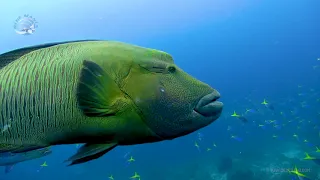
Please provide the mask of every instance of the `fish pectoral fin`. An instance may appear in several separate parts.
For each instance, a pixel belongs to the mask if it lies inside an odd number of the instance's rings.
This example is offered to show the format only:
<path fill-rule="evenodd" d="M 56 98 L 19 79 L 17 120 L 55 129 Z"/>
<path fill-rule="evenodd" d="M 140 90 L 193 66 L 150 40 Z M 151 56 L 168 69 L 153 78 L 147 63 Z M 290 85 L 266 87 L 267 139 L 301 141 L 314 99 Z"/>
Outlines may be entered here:
<path fill-rule="evenodd" d="M 11 164 L 13 165 L 9 165 L 5 166 L 5 172 L 6 174 L 10 172 L 11 172 L 11 171 L 13 168 L 15 164 Z"/>
<path fill-rule="evenodd" d="M 79 82 L 77 88 L 77 99 L 79 107 L 86 116 L 109 116 L 114 115 L 118 112 L 119 108 L 117 102 L 119 97 L 123 96 L 123 92 L 119 88 L 117 84 L 110 77 L 102 67 L 92 61 L 84 60 L 83 63 L 83 67 L 81 71 L 80 76 Z"/>
<path fill-rule="evenodd" d="M 114 148 L 119 144 L 115 143 L 108 143 L 106 144 L 86 144 L 80 147 L 76 154 L 71 157 L 65 162 L 70 161 L 71 161 L 71 164 L 67 165 L 69 166 L 73 165 L 87 162 L 91 160 L 96 159 L 102 156 Z"/>

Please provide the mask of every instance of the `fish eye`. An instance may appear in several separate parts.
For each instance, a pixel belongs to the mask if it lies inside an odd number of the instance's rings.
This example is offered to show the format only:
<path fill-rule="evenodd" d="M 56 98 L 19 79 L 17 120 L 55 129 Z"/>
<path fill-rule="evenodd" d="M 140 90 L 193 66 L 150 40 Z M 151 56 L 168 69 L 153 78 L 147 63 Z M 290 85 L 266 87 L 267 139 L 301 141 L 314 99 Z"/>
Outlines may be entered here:
<path fill-rule="evenodd" d="M 168 66 L 168 72 L 173 73 L 177 70 L 176 69 L 174 66 L 170 66 L 169 68 Z"/>
<path fill-rule="evenodd" d="M 165 89 L 162 87 L 159 88 L 159 89 L 161 93 L 165 93 Z"/>

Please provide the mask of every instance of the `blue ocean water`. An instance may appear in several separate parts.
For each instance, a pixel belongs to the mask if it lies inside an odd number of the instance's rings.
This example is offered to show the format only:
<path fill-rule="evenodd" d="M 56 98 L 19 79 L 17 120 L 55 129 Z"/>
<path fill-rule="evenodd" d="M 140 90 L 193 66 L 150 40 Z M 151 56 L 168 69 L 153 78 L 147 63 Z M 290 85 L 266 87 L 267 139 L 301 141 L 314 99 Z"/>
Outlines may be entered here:
<path fill-rule="evenodd" d="M 67 0 L 43 1 L 31 0 L 27 1 L 14 0 L 0 3 L 0 53 L 27 46 L 60 41 L 94 39 L 115 40 L 166 51 L 173 56 L 176 64 L 191 75 L 217 89 L 221 94 L 224 105 L 223 113 L 219 119 L 210 125 L 191 134 L 171 141 L 132 146 L 118 147 L 101 158 L 84 164 L 68 167 L 62 162 L 77 151 L 76 145 L 57 146 L 53 147 L 53 154 L 39 159 L 19 163 L 7 174 L 0 170 L 0 180 L 36 180 L 40 179 L 55 180 L 78 179 L 111 180 L 111 176 L 116 180 L 127 180 L 137 172 L 142 180 L 214 180 L 218 179 L 237 180 L 281 180 L 302 178 L 302 174 L 313 180 L 320 179 L 320 166 L 316 160 L 320 158 L 320 152 L 316 152 L 320 145 L 320 24 L 320 1 L 314 0 L 298 1 L 255 0 L 171 1 L 139 0 L 133 1 L 113 0 L 105 1 L 99 0 L 83 1 Z M 26 36 L 15 33 L 14 28 L 15 19 L 26 14 L 31 15 L 39 23 L 33 35 Z M 315 160 L 305 160 L 306 153 L 315 158 Z M 300 176 L 292 172 L 296 166 Z M 231 116 L 235 111 L 240 117 Z M 131 155 L 136 161 L 129 162 Z M 41 166 L 45 161 L 48 166 Z M 268 104 L 262 104 L 265 99 Z"/>

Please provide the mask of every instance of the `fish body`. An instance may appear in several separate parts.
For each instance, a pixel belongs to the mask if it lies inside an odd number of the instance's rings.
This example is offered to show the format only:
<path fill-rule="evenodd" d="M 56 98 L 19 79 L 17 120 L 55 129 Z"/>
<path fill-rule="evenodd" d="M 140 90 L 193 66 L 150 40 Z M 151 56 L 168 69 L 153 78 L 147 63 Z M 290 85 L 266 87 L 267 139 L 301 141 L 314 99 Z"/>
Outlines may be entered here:
<path fill-rule="evenodd" d="M 12 169 L 15 164 L 22 162 L 39 158 L 46 156 L 52 153 L 53 152 L 49 149 L 51 148 L 41 148 L 43 149 L 39 149 L 21 153 L 11 153 L 9 152 L 0 154 L 0 166 L 5 166 L 5 173 L 9 173 Z"/>
<path fill-rule="evenodd" d="M 5 53 L 0 56 L 0 127 L 8 127 L 0 135 L 0 152 L 11 152 L 16 153 L 29 151 L 53 145 L 86 143 L 78 151 L 76 155 L 68 159 L 74 164 L 85 162 L 99 157 L 119 145 L 130 145 L 169 140 L 186 135 L 210 124 L 220 116 L 223 104 L 217 100 L 220 96 L 219 92 L 202 82 L 189 75 L 175 65 L 171 56 L 164 52 L 156 50 L 119 42 L 94 40 L 90 41 L 82 41 L 54 43 L 24 48 Z"/>

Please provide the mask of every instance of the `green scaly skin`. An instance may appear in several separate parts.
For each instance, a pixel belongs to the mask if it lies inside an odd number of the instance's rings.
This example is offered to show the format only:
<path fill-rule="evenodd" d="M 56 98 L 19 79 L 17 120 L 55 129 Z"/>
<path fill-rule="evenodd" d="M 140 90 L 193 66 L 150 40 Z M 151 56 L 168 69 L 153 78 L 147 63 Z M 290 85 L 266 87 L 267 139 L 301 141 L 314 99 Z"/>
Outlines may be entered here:
<path fill-rule="evenodd" d="M 30 145 L 45 146 L 59 144 L 65 144 L 110 141 L 117 141 L 116 137 L 119 136 L 123 137 L 124 133 L 120 130 L 126 129 L 126 134 L 142 136 L 148 134 L 152 135 L 142 121 L 129 100 L 121 95 L 118 101 L 122 106 L 121 111 L 116 116 L 112 116 L 106 119 L 105 117 L 86 117 L 77 106 L 76 95 L 76 90 L 83 61 L 90 60 L 102 65 L 107 71 L 117 66 L 125 66 L 131 63 L 130 54 L 126 55 L 122 52 L 122 60 L 111 58 L 118 55 L 119 51 L 123 51 L 121 43 L 103 42 L 65 44 L 35 51 L 28 54 L 18 59 L 0 70 L 0 106 L 2 110 L 0 120 L 0 127 L 10 124 L 10 128 L 1 134 L 0 139 L 0 150 L 5 148 L 12 149 L 12 145 L 16 146 L 23 145 Z M 121 68 L 125 71 L 110 75 L 121 79 L 121 73 L 126 74 L 126 68 Z M 113 46 L 113 53 L 106 53 L 106 46 Z M 126 121 L 126 117 L 130 117 L 130 122 Z M 122 132 L 122 134 L 117 135 L 117 132 Z M 105 58 L 110 56 L 110 60 Z M 126 127 L 131 127 L 129 131 Z M 134 139 L 140 138 L 136 136 Z"/>

